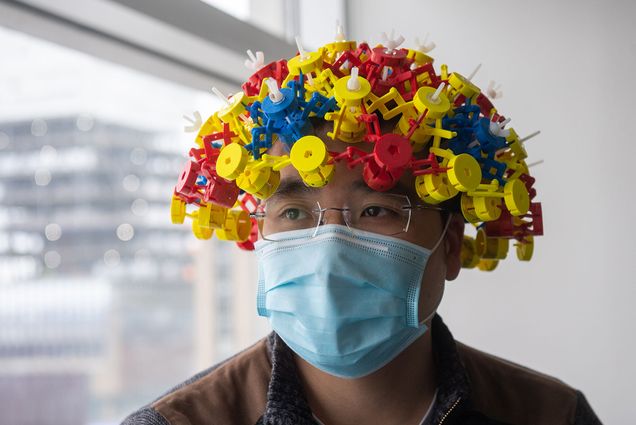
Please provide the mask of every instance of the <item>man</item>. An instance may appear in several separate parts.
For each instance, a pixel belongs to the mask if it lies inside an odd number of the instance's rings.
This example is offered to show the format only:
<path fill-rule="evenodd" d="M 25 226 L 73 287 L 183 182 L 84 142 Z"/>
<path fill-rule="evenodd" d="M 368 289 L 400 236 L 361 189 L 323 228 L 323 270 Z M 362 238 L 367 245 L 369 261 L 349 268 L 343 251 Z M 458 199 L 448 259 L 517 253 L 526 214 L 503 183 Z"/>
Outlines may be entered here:
<path fill-rule="evenodd" d="M 128 417 L 123 424 L 328 424 L 600 424 L 582 393 L 558 380 L 457 343 L 436 312 L 443 296 L 445 281 L 455 280 L 462 265 L 474 264 L 475 246 L 464 234 L 464 219 L 474 213 L 484 221 L 502 221 L 499 215 L 488 218 L 489 208 L 470 210 L 453 196 L 459 192 L 477 193 L 482 174 L 473 185 L 467 176 L 475 171 L 469 157 L 460 157 L 463 148 L 449 148 L 462 135 L 473 138 L 465 146 L 479 145 L 478 159 L 496 161 L 499 157 L 488 157 L 488 143 L 501 141 L 503 125 L 487 134 L 479 134 L 478 110 L 471 112 L 466 80 L 455 78 L 452 91 L 443 92 L 449 77 L 436 77 L 425 58 L 390 62 L 392 75 L 426 68 L 430 79 L 423 84 L 427 109 L 418 120 L 407 120 L 400 134 L 400 122 L 373 92 L 373 84 L 365 94 L 371 101 L 362 104 L 356 96 L 375 75 L 368 61 L 382 62 L 403 53 L 394 45 L 376 51 L 363 44 L 331 57 L 329 47 L 321 52 L 325 63 L 335 63 L 344 53 L 364 71 L 365 77 L 357 77 L 358 68 L 339 78 L 348 84 L 333 85 L 337 107 L 325 97 L 319 99 L 326 108 L 312 110 L 317 117 L 303 122 L 292 106 L 292 96 L 303 111 L 312 107 L 300 90 L 279 90 L 270 79 L 269 97 L 249 109 L 252 127 L 276 128 L 281 142 L 258 145 L 259 137 L 253 137 L 250 144 L 225 142 L 219 153 L 209 149 L 190 169 L 205 170 L 204 161 L 215 157 L 214 170 L 218 175 L 262 199 L 259 209 L 251 213 L 260 233 L 256 248 L 259 259 L 258 314 L 268 317 L 275 332 L 235 356 L 199 374 Z M 506 185 L 506 191 L 494 189 L 490 197 L 507 196 L 505 204 L 495 204 L 518 218 L 526 215 L 530 206 L 520 207 L 532 186 L 521 158 L 506 157 L 505 171 L 498 176 Z M 213 226 L 220 238 L 242 240 L 239 220 L 226 211 L 225 223 Z M 490 237 L 479 251 L 489 267 L 498 258 L 502 239 Z M 200 192 L 185 173 L 175 196 L 188 203 Z M 320 73 L 306 69 L 298 73 L 296 89 L 320 84 Z M 234 98 L 219 115 L 226 117 L 243 111 Z M 525 178 L 525 186 L 513 196 L 508 191 L 516 177 Z M 357 120 L 340 128 L 343 111 L 357 114 Z M 453 96 L 455 108 L 444 125 L 445 132 L 439 126 L 451 107 L 445 96 Z M 215 221 L 200 201 L 199 215 L 205 214 L 205 223 Z M 433 117 L 440 98 L 449 105 Z M 255 162 L 246 162 L 244 149 L 251 149 Z M 314 60 L 300 48 L 300 62 Z M 374 107 L 383 114 L 377 122 L 373 114 Z M 216 125 L 217 141 L 222 135 L 221 125 Z M 430 137 L 446 134 L 447 142 Z M 205 182 L 217 177 L 209 170 Z M 351 147 L 355 138 L 366 140 Z"/>

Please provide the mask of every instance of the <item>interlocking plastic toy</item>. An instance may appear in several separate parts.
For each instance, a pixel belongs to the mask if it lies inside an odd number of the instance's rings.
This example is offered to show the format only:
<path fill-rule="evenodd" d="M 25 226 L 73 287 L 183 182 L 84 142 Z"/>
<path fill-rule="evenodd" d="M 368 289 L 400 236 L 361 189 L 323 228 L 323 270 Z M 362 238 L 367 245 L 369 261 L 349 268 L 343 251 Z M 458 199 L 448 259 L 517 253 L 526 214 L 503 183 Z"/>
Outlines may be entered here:
<path fill-rule="evenodd" d="M 345 40 L 340 27 L 335 40 L 313 52 L 306 52 L 297 38 L 298 54 L 292 58 L 265 64 L 262 52 L 247 52 L 250 58 L 245 64 L 255 72 L 242 87 L 243 91 L 227 98 L 214 89 L 225 105 L 200 125 L 189 160 L 179 178 L 172 197 L 171 212 L 173 223 L 183 223 L 186 216 L 191 218 L 193 232 L 197 238 L 208 239 L 215 233 L 219 239 L 236 241 L 241 248 L 250 250 L 258 237 L 257 224 L 248 214 L 258 209 L 259 201 L 272 195 L 278 187 L 282 167 L 293 166 L 308 186 L 321 187 L 328 184 L 334 173 L 334 163 L 343 161 L 350 167 L 362 166 L 362 175 L 368 186 L 377 191 L 389 191 L 407 171 L 415 176 L 415 189 L 422 202 L 435 205 L 459 196 L 462 215 L 477 228 L 476 238 L 465 235 L 461 254 L 463 267 L 492 270 L 507 256 L 510 240 L 515 240 L 517 259 L 528 262 L 533 255 L 534 237 L 543 234 L 541 203 L 535 202 L 534 178 L 529 175 L 524 142 L 537 133 L 521 139 L 490 101 L 502 95 L 492 81 L 485 94 L 471 81 L 479 67 L 467 78 L 441 65 L 439 75 L 433 67 L 433 59 L 428 54 L 435 44 L 416 41 L 416 49 L 399 48 L 404 38 L 383 35 L 384 44 L 371 47 L 366 43 Z M 318 117 L 334 125 L 328 136 L 352 144 L 342 152 L 328 151 L 324 142 L 313 134 L 310 117 Z M 289 155 L 275 156 L 266 153 L 277 140 L 284 143 Z M 381 133 L 380 118 L 385 121 L 395 118 L 397 123 L 391 133 Z M 357 143 L 373 144 L 371 153 L 356 147 Z M 416 154 L 427 149 L 429 155 Z M 188 204 L 194 209 L 187 213 Z"/>

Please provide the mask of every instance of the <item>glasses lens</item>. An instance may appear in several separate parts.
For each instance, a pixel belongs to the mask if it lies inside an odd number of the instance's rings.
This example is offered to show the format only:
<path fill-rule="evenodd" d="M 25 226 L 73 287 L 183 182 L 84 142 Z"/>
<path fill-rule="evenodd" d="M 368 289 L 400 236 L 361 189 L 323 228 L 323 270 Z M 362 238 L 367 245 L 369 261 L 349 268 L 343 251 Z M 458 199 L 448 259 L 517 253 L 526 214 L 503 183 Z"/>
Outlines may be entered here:
<path fill-rule="evenodd" d="M 259 220 L 259 227 L 261 235 L 264 239 L 268 239 L 268 236 L 277 233 L 311 228 L 315 228 L 318 224 L 320 213 L 317 207 L 317 202 L 304 199 L 284 198 L 272 198 L 266 202 L 264 207 L 265 217 Z"/>
<path fill-rule="evenodd" d="M 389 235 L 397 234 L 406 231 L 410 215 L 410 209 L 405 207 L 411 206 L 407 196 L 390 194 L 373 193 L 366 196 L 362 202 L 357 203 L 355 207 L 351 209 L 351 226 L 356 229 Z"/>

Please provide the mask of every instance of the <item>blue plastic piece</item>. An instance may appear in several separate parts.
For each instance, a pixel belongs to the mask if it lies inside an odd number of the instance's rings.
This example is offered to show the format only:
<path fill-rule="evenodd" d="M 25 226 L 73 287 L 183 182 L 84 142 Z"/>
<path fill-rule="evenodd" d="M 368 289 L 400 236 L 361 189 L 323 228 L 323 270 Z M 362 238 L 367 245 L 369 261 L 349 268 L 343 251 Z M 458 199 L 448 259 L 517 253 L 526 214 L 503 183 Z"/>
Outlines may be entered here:
<path fill-rule="evenodd" d="M 311 113 L 322 119 L 327 112 L 336 110 L 337 104 L 334 96 L 329 98 L 316 92 L 312 94 L 309 101 L 305 101 L 304 75 L 300 73 L 298 80 L 290 80 L 286 87 L 280 89 L 283 99 L 275 104 L 268 96 L 261 102 L 255 101 L 250 107 L 250 117 L 260 125 L 251 130 L 252 141 L 244 147 L 253 154 L 254 159 L 259 159 L 262 150 L 271 148 L 274 134 L 290 149 L 297 140 L 308 134 L 313 134 L 313 127 L 309 119 Z"/>
<path fill-rule="evenodd" d="M 196 185 L 205 185 L 207 184 L 207 180 L 205 176 L 201 175 L 199 175 L 196 181 Z"/>

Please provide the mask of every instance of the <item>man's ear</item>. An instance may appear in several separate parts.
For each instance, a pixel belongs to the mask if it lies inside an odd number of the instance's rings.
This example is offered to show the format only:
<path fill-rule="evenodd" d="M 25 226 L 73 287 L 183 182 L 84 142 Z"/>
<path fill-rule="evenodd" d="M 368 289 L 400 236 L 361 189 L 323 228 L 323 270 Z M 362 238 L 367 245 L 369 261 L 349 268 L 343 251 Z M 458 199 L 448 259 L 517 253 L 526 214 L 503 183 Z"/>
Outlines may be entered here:
<path fill-rule="evenodd" d="M 446 280 L 451 281 L 457 277 L 461 268 L 461 253 L 464 231 L 464 219 L 462 215 L 458 213 L 451 213 L 449 226 L 445 238 L 444 244 L 446 260 Z"/>

